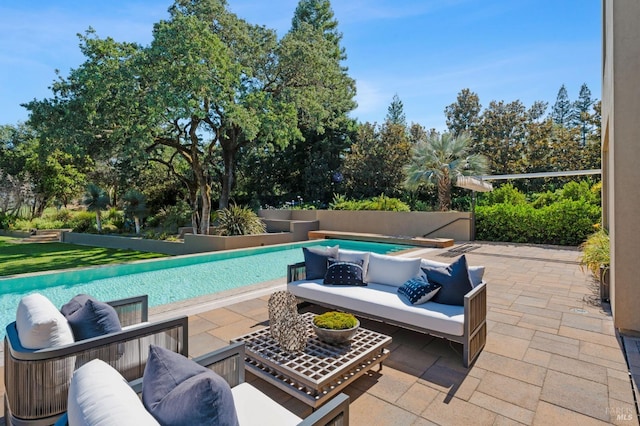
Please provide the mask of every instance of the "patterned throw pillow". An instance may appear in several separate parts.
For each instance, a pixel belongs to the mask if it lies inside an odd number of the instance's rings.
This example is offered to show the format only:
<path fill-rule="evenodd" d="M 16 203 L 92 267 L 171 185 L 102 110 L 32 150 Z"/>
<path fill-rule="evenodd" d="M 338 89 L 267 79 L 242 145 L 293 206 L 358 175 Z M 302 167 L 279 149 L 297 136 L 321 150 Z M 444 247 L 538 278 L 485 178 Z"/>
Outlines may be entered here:
<path fill-rule="evenodd" d="M 397 292 L 401 297 L 406 299 L 413 305 L 423 304 L 432 299 L 441 288 L 440 284 L 429 282 L 423 274 L 422 276 L 411 278 L 400 287 L 398 288 Z"/>
<path fill-rule="evenodd" d="M 329 285 L 342 285 L 365 286 L 368 285 L 363 282 L 363 269 L 361 263 L 347 262 L 334 259 L 329 259 L 327 272 L 324 278 L 324 284 Z"/>

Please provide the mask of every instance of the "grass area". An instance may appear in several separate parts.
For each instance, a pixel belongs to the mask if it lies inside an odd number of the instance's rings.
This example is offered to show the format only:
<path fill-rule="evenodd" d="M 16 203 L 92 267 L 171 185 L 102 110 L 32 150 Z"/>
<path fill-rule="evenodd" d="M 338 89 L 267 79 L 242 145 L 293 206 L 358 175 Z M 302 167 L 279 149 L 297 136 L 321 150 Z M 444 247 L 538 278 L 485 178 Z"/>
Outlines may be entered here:
<path fill-rule="evenodd" d="M 140 252 L 136 251 L 85 246 L 62 243 L 15 243 L 16 238 L 0 237 L 0 276 L 4 276 L 43 271 L 119 263 L 137 260 L 161 257 L 167 257 L 163 254 Z"/>

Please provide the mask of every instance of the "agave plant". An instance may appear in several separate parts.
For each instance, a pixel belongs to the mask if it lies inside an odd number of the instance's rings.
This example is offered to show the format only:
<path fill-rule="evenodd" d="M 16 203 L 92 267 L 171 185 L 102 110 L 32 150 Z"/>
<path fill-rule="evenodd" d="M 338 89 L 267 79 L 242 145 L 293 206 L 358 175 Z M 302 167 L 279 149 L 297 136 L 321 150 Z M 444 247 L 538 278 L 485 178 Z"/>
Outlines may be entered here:
<path fill-rule="evenodd" d="M 248 206 L 238 206 L 232 203 L 228 208 L 217 211 L 217 220 L 218 224 L 216 227 L 217 234 L 225 236 L 246 235 L 264 233 L 266 230 L 266 226 L 258 216 Z"/>

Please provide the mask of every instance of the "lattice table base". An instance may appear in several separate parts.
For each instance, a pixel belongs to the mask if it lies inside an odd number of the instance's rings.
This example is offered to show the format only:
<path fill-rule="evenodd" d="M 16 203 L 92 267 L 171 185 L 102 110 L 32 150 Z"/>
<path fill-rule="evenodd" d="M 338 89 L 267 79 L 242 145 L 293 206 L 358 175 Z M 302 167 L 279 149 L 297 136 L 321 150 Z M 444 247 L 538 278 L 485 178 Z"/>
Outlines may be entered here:
<path fill-rule="evenodd" d="M 360 327 L 357 333 L 349 344 L 339 346 L 326 343 L 317 338 L 311 327 L 311 322 L 315 314 L 308 313 L 301 315 L 307 326 L 308 345 L 302 352 L 290 353 L 283 350 L 271 335 L 269 328 L 256 331 L 234 339 L 233 342 L 244 341 L 246 350 L 245 366 L 247 370 L 271 383 L 314 408 L 321 405 L 353 381 L 377 365 L 381 368 L 383 362 L 389 355 L 388 347 L 392 340 L 389 336 Z"/>

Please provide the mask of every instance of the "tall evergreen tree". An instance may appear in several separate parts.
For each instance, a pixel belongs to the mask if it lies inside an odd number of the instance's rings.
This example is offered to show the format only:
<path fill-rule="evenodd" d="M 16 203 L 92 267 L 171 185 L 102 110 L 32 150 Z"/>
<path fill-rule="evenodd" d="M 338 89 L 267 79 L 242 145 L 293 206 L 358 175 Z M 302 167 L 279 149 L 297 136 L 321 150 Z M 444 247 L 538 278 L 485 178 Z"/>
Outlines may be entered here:
<path fill-rule="evenodd" d="M 572 105 L 569 99 L 567 91 L 564 83 L 559 90 L 557 96 L 556 101 L 552 108 L 551 117 L 554 123 L 558 125 L 563 127 L 567 127 L 571 124 L 572 114 Z"/>
<path fill-rule="evenodd" d="M 402 102 L 397 94 L 395 94 L 389 107 L 387 111 L 386 121 L 392 124 L 400 125 L 406 127 L 407 125 L 406 120 L 406 116 L 404 112 L 404 107 Z"/>
<path fill-rule="evenodd" d="M 573 122 L 572 124 L 580 129 L 580 139 L 582 147 L 586 145 L 588 135 L 592 129 L 592 126 L 590 122 L 591 111 L 594 101 L 591 97 L 591 92 L 586 83 L 584 83 L 581 87 L 578 99 L 573 105 L 574 113 Z"/>
<path fill-rule="evenodd" d="M 457 94 L 456 102 L 451 104 L 445 108 L 446 123 L 449 130 L 455 137 L 465 132 L 469 133 L 474 138 L 477 127 L 480 121 L 480 115 L 481 107 L 478 95 L 466 88 Z"/>

